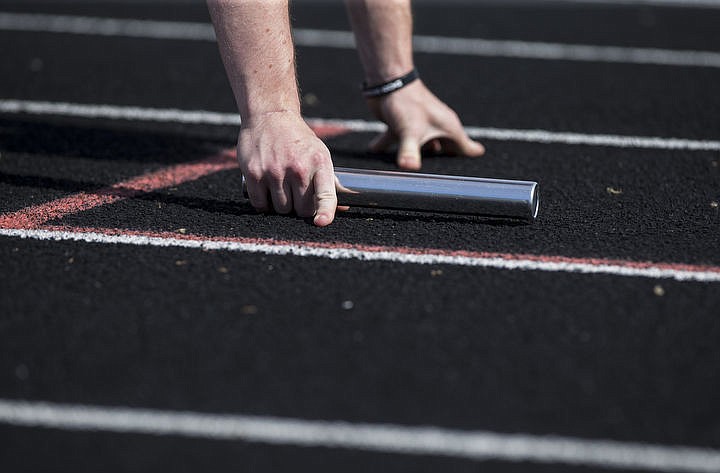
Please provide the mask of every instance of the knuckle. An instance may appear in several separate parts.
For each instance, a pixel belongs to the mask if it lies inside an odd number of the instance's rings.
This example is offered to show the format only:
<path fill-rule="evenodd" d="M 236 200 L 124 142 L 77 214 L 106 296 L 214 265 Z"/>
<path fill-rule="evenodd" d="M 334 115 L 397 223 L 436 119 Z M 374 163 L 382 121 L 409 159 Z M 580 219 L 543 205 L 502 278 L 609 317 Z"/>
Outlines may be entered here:
<path fill-rule="evenodd" d="M 310 161 L 316 166 L 325 164 L 329 159 L 329 153 L 324 150 L 319 150 L 310 154 Z"/>
<path fill-rule="evenodd" d="M 286 173 L 284 167 L 275 165 L 270 167 L 266 170 L 266 174 L 268 178 L 272 181 L 277 182 L 281 182 L 284 178 Z"/>
<path fill-rule="evenodd" d="M 297 180 L 303 181 L 306 180 L 309 175 L 309 171 L 308 166 L 304 163 L 298 160 L 294 160 L 289 164 L 288 171 L 288 175 L 289 175 Z"/>
<path fill-rule="evenodd" d="M 245 177 L 250 181 L 258 182 L 262 179 L 263 175 L 263 171 L 261 167 L 253 165 L 249 165 L 244 173 Z"/>

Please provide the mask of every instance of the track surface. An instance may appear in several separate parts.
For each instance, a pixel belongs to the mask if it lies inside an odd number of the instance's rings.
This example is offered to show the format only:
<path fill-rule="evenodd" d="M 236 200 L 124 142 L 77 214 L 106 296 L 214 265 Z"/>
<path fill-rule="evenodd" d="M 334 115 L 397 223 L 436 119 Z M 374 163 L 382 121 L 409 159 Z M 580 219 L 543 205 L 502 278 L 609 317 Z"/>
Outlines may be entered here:
<path fill-rule="evenodd" d="M 0 237 L 0 399 L 419 426 L 698 447 L 720 450 L 720 283 L 645 277 L 371 261 L 4 237 Z M 683 264 L 720 272 L 720 153 L 713 151 L 625 148 L 485 140 L 489 155 L 481 159 L 427 157 L 423 171 L 540 181 L 543 192 L 540 220 L 532 225 L 513 225 L 471 217 L 355 209 L 341 215 L 331 227 L 321 230 L 298 218 L 257 215 L 240 196 L 238 171 L 231 168 L 169 187 L 162 186 L 44 222 L 65 231 L 79 228 L 217 238 L 255 238 L 334 245 L 348 244 L 549 257 Z M 720 69 L 419 54 L 416 61 L 427 83 L 472 126 L 720 140 Z M 232 112 L 235 108 L 214 43 L 204 42 L 1 31 L 0 98 Z M 0 424 L 0 462 L 3 471 L 431 471 L 607 471 L 601 464 L 483 461 L 435 455 L 422 456 L 333 448 L 41 428 Z M 121 181 L 214 157 L 233 148 L 234 127 L 8 114 L 0 114 L 0 214 L 6 215 L 82 192 L 91 194 Z M 418 34 L 621 46 L 720 51 L 720 10 L 598 5 L 416 5 Z M 307 117 L 370 119 L 356 91 L 360 70 L 352 50 L 299 47 L 297 58 Z M 207 22 L 203 5 L 2 3 L 1 11 Z M 326 138 L 338 166 L 393 169 L 393 156 L 364 153 L 371 134 L 352 132 Z M 338 5 L 297 3 L 293 11 L 296 27 L 347 30 L 343 10 Z"/>

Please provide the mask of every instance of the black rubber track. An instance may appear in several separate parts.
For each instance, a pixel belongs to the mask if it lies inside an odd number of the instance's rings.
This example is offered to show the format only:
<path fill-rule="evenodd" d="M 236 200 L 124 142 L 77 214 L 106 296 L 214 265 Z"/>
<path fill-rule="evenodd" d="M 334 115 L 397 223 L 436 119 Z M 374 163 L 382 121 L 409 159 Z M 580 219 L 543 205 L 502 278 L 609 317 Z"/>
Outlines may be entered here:
<path fill-rule="evenodd" d="M 645 278 L 268 256 L 229 252 L 27 240 L 1 237 L 0 250 L 0 398 L 414 425 L 720 448 L 718 283 L 679 282 Z M 720 186 L 720 153 L 710 152 L 488 141 L 486 158 L 426 157 L 425 172 L 539 180 L 543 189 L 541 218 L 531 226 L 470 217 L 352 209 L 324 230 L 295 217 L 257 214 L 240 196 L 238 172 L 233 170 L 59 219 L 54 224 L 235 236 L 712 265 L 720 265 Z M 720 140 L 720 69 L 509 59 L 418 54 L 417 63 L 427 83 L 461 115 L 467 125 Z M 234 112 L 233 100 L 214 43 L 9 32 L 1 35 L 0 98 L 192 109 Z M 221 127 L 11 115 L 0 116 L 0 214 L 101 187 L 172 164 L 194 161 L 233 147 L 237 129 Z M 593 468 L 495 462 L 150 436 L 55 431 L 0 425 L 1 471 L 485 471 L 607 471 Z M 419 5 L 415 8 L 417 34 L 720 51 L 720 10 L 564 5 Z M 318 98 L 304 109 L 309 117 L 371 119 L 357 91 L 361 73 L 353 50 L 298 48 L 301 90 Z M 0 10 L 207 22 L 203 5 L 0 3 Z M 337 165 L 393 170 L 393 156 L 365 153 L 371 134 L 354 133 L 327 139 Z M 296 4 L 293 10 L 296 27 L 348 29 L 341 6 Z"/>

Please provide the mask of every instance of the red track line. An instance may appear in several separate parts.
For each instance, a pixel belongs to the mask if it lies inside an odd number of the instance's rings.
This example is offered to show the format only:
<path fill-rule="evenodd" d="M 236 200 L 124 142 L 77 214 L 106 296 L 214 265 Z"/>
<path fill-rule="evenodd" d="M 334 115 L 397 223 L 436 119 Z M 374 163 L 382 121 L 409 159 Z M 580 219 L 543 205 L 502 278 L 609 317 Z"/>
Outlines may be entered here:
<path fill-rule="evenodd" d="M 311 128 L 315 133 L 318 138 L 323 139 L 332 137 L 348 133 L 352 130 L 347 127 L 339 125 L 311 125 Z"/>
<path fill-rule="evenodd" d="M 82 192 L 41 204 L 25 208 L 21 210 L 0 215 L 0 228 L 34 229 L 51 220 L 112 203 L 144 193 L 152 192 L 164 188 L 179 185 L 213 173 L 236 167 L 236 152 L 231 149 L 218 155 L 191 163 L 176 165 L 126 180 L 96 191 Z M 318 138 L 326 138 L 346 133 L 348 129 L 341 126 L 322 125 L 312 127 Z"/>
<path fill-rule="evenodd" d="M 87 210 L 145 193 L 152 192 L 160 189 L 179 185 L 213 173 L 232 168 L 236 166 L 235 153 L 229 151 L 199 161 L 171 166 L 126 180 L 105 188 L 94 191 L 82 192 L 41 204 L 28 207 L 18 211 L 0 215 L 0 228 L 15 228 L 30 229 L 37 228 L 46 222 L 72 214 Z"/>
<path fill-rule="evenodd" d="M 241 243 L 339 250 L 346 249 L 369 253 L 391 252 L 396 254 L 459 257 L 475 259 L 499 259 L 507 261 L 531 261 L 544 263 L 577 264 L 596 266 L 614 266 L 637 269 L 652 268 L 674 271 L 699 271 L 720 273 L 720 267 L 673 263 L 635 262 L 631 261 L 599 258 L 582 258 L 548 255 L 537 255 L 422 248 L 398 247 L 356 244 L 341 242 L 316 242 L 237 237 L 210 237 L 199 235 L 183 235 L 178 233 L 99 228 L 80 228 L 52 225 L 45 225 L 48 221 L 138 195 L 181 184 L 221 171 L 236 167 L 236 155 L 234 150 L 228 150 L 215 156 L 191 163 L 175 165 L 142 175 L 93 192 L 83 192 L 13 212 L 0 215 L 0 229 L 34 229 L 119 235 L 130 235 L 181 240 L 208 241 L 224 241 Z M 349 130 L 339 126 L 318 126 L 312 128 L 319 137 L 325 138 L 345 133 Z"/>
<path fill-rule="evenodd" d="M 87 233 L 96 233 L 119 236 L 137 236 L 166 239 L 217 242 L 228 242 L 257 245 L 284 246 L 337 250 L 353 250 L 365 253 L 382 253 L 387 252 L 408 255 L 426 255 L 475 259 L 499 259 L 507 261 L 529 261 L 543 263 L 574 264 L 593 266 L 613 266 L 636 269 L 654 269 L 674 271 L 707 272 L 720 274 L 720 266 L 654 262 L 640 262 L 614 259 L 571 257 L 552 255 L 539 255 L 495 252 L 484 252 L 430 248 L 421 248 L 356 244 L 344 242 L 319 242 L 296 240 L 285 240 L 265 238 L 222 236 L 208 236 L 159 231 L 133 230 L 114 228 L 79 227 L 56 225 L 43 225 L 37 229 L 53 231 Z"/>

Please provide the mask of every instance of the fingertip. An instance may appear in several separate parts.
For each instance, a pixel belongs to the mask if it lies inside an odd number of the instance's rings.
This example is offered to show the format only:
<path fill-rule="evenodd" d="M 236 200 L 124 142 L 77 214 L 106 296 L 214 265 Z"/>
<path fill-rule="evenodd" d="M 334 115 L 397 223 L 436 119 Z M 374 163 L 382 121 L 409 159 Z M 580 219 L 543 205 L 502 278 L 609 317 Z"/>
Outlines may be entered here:
<path fill-rule="evenodd" d="M 315 225 L 319 227 L 323 227 L 331 224 L 333 220 L 333 216 L 322 213 L 315 215 L 313 222 L 314 224 Z"/>
<path fill-rule="evenodd" d="M 417 170 L 421 169 L 421 161 L 419 157 L 415 156 L 407 155 L 403 155 L 398 158 L 398 166 L 403 169 L 412 170 Z"/>
<path fill-rule="evenodd" d="M 421 167 L 421 148 L 419 140 L 416 139 L 414 135 L 407 135 L 401 140 L 397 155 L 397 164 L 400 168 L 410 170 L 419 170 Z"/>
<path fill-rule="evenodd" d="M 471 156 L 479 157 L 484 155 L 486 151 L 485 147 L 480 143 L 476 141 L 471 140 L 472 145 L 471 146 L 472 153 Z"/>

